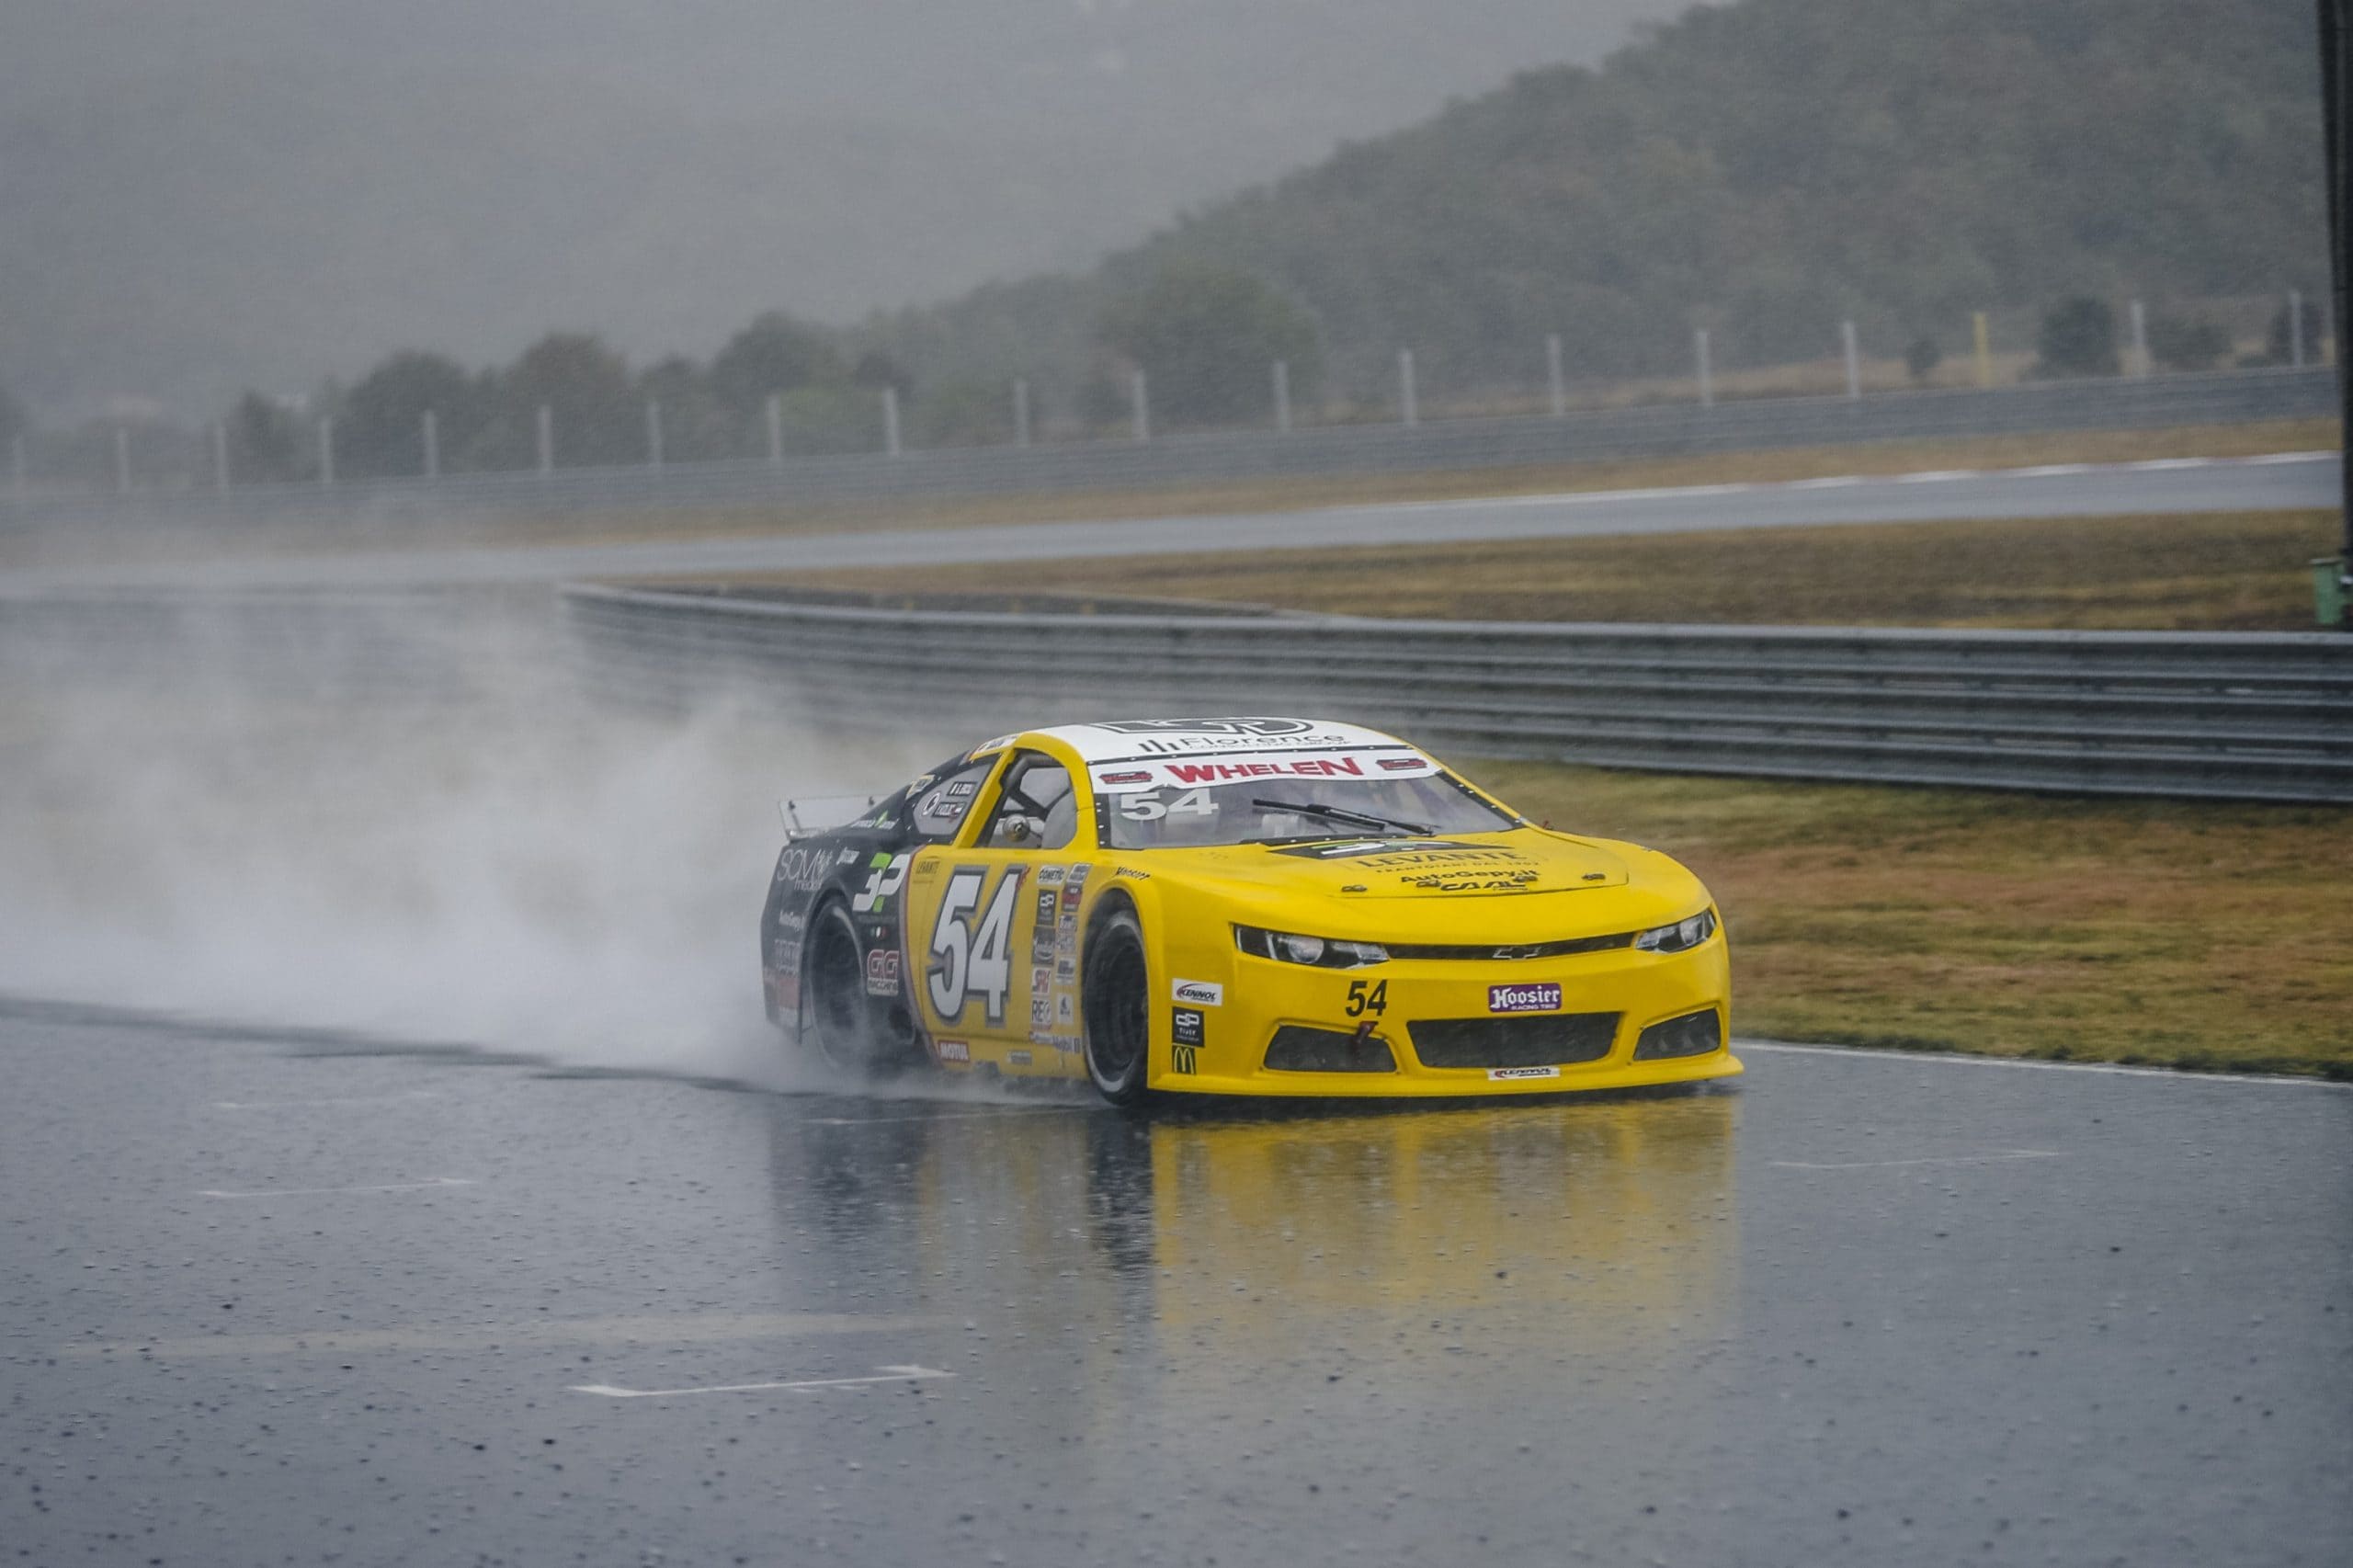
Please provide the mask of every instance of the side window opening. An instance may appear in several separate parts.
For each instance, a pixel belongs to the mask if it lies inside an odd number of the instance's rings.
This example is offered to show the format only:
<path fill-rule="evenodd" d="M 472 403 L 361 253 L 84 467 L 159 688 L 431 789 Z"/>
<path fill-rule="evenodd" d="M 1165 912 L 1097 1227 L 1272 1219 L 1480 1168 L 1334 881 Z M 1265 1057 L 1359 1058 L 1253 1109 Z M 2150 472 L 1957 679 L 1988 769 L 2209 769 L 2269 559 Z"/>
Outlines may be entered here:
<path fill-rule="evenodd" d="M 1057 849 L 1069 846 L 1076 828 L 1076 801 L 1070 775 L 1059 762 L 1032 752 L 1017 758 L 1007 770 L 981 846 L 985 847 Z"/>

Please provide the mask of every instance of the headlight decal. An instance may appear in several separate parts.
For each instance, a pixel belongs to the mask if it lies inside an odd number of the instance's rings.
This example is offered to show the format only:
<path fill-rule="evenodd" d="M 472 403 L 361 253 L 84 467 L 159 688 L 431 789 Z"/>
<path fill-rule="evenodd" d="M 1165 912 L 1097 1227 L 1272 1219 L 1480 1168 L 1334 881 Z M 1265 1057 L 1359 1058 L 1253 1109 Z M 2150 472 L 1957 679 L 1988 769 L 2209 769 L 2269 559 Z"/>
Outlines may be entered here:
<path fill-rule="evenodd" d="M 1715 910 L 1710 908 L 1681 921 L 1643 931 L 1636 936 L 1633 945 L 1636 949 L 1668 954 L 1679 953 L 1698 947 L 1713 936 L 1717 928 Z"/>
<path fill-rule="evenodd" d="M 1235 925 L 1233 928 L 1238 949 L 1246 955 L 1309 967 L 1341 970 L 1360 968 L 1387 961 L 1390 954 L 1378 944 L 1321 937 Z"/>

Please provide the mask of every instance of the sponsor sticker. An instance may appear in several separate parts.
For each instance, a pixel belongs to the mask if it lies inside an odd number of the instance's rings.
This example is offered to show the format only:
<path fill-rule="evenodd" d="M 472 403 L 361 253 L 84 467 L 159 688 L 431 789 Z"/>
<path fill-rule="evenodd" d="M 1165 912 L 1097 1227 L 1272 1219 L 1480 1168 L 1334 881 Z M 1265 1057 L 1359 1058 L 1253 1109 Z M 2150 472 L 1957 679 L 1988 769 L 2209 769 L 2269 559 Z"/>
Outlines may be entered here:
<path fill-rule="evenodd" d="M 1435 892 L 1517 892 L 1529 891 L 1530 885 L 1539 880 L 1539 874 L 1531 870 L 1494 875 L 1449 873 L 1433 873 L 1400 879 L 1403 885 Z"/>
<path fill-rule="evenodd" d="M 1040 888 L 1059 888 L 1063 884 L 1069 867 L 1060 864 L 1040 866 L 1036 875 L 1036 884 Z"/>
<path fill-rule="evenodd" d="M 1083 887 L 1074 879 L 1063 888 L 1060 894 L 1062 910 L 1067 915 L 1077 911 L 1082 898 Z"/>
<path fill-rule="evenodd" d="M 1033 994 L 1042 993 L 1050 989 L 1053 977 L 1052 968 L 1042 966 L 1033 966 L 1031 970 L 1031 991 Z"/>
<path fill-rule="evenodd" d="M 1076 977 L 1076 964 L 1075 956 L 1071 954 L 1061 954 L 1056 959 L 1053 968 L 1053 977 L 1056 983 L 1062 985 L 1074 984 Z"/>
<path fill-rule="evenodd" d="M 1155 788 L 1192 788 L 1263 779 L 1306 778 L 1321 779 L 1434 775 L 1439 770 L 1435 761 L 1419 754 L 1403 755 L 1356 748 L 1269 752 L 1263 743 L 1250 742 L 1244 755 L 1155 758 L 1144 764 L 1128 763 L 1096 768 L 1092 774 L 1098 791 L 1116 793 Z M 1199 752 L 1205 748 L 1197 744 L 1181 747 L 1147 743 L 1143 749 Z"/>
<path fill-rule="evenodd" d="M 1184 1046 L 1198 1047 L 1204 1043 L 1206 1014 L 1194 1008 L 1177 1007 L 1172 1011 L 1172 1039 L 1175 1043 Z"/>
<path fill-rule="evenodd" d="M 1025 1067 L 1032 1064 L 1033 1057 L 1029 1050 L 1015 1049 L 1008 1051 L 1006 1060 L 1009 1065 Z"/>
<path fill-rule="evenodd" d="M 971 797 L 977 792 L 978 781 L 971 779 L 960 779 L 950 782 L 946 788 L 946 793 L 952 798 Z"/>
<path fill-rule="evenodd" d="M 1059 992 L 1054 994 L 1053 1026 L 1058 1032 L 1066 1029 L 1075 1022 L 1075 1005 L 1074 995 L 1068 992 Z"/>
<path fill-rule="evenodd" d="M 1172 995 L 1175 1002 L 1196 1007 L 1222 1006 L 1223 988 L 1222 983 L 1178 979 L 1173 982 Z"/>
<path fill-rule="evenodd" d="M 1558 1066 L 1493 1067 L 1486 1072 L 1489 1081 L 1507 1081 L 1550 1079 L 1557 1079 L 1561 1074 Z"/>
<path fill-rule="evenodd" d="M 1216 718 L 1166 719 L 1097 722 L 1088 727 L 1125 735 L 1236 735 L 1256 737 L 1288 736 L 1307 732 L 1313 727 L 1311 722 L 1294 718 Z"/>
<path fill-rule="evenodd" d="M 1121 866 L 1115 869 L 1115 876 L 1138 880 L 1149 880 L 1153 873 L 1141 869 Z"/>
<path fill-rule="evenodd" d="M 1467 852 L 1472 858 L 1492 858 L 1503 861 L 1525 864 L 1526 858 L 1513 851 L 1438 839 L 1390 839 L 1350 840 L 1290 846 L 1276 851 L 1288 856 L 1323 860 L 1357 859 L 1368 857 L 1381 857 L 1370 863 L 1382 867 L 1429 864 L 1443 852 Z M 1449 853 L 1443 857 L 1449 861 L 1461 858 L 1461 855 Z"/>
<path fill-rule="evenodd" d="M 1049 995 L 1040 994 L 1032 998 L 1030 1009 L 1030 1026 L 1032 1030 L 1041 1032 L 1049 1030 L 1053 1016 L 1053 999 Z"/>
<path fill-rule="evenodd" d="M 1563 1005 L 1563 988 L 1557 983 L 1517 983 L 1489 985 L 1488 1010 L 1495 1014 L 1548 1012 L 1559 1010 Z"/>
<path fill-rule="evenodd" d="M 813 891 L 821 884 L 834 865 L 825 850 L 795 846 L 787 848 L 780 856 L 775 875 L 778 881 L 801 892 Z"/>
<path fill-rule="evenodd" d="M 945 1062 L 969 1062 L 971 1059 L 969 1042 L 956 1040 L 941 1040 L 936 1042 L 938 1060 Z"/>
<path fill-rule="evenodd" d="M 877 996 L 895 996 L 900 993 L 901 952 L 895 949 L 871 950 L 867 956 L 865 966 L 865 983 L 868 994 Z"/>

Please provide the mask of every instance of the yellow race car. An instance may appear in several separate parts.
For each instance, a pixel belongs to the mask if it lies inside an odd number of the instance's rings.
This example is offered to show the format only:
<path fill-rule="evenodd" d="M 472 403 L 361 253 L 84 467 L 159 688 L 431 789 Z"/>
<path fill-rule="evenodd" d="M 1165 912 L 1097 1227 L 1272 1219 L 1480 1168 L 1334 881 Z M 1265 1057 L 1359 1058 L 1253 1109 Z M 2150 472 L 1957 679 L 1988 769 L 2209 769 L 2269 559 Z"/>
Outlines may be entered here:
<path fill-rule="evenodd" d="M 1740 1074 L 1728 1047 L 1729 963 L 1717 913 L 1701 881 L 1661 852 L 1540 828 L 1403 740 L 1343 722 L 1266 717 L 1077 723 L 1003 736 L 949 759 L 837 827 L 807 831 L 788 803 L 789 840 L 774 870 L 760 932 L 767 1015 L 843 1069 L 881 1072 L 927 1062 L 949 1073 L 1088 1080 L 1107 1101 L 1128 1107 L 1154 1093 L 1383 1097 L 1518 1095 L 1687 1082 Z"/>

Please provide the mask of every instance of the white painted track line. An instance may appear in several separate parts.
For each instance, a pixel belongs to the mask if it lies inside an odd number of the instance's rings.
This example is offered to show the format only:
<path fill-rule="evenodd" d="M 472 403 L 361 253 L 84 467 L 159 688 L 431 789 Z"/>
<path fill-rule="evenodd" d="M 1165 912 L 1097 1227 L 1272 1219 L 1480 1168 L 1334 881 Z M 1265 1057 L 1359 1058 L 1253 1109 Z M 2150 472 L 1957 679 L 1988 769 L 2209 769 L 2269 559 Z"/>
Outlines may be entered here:
<path fill-rule="evenodd" d="M 397 1193 L 468 1187 L 477 1184 L 467 1178 L 437 1177 L 418 1182 L 369 1186 L 335 1187 L 301 1189 L 278 1189 L 242 1191 L 199 1189 L 197 1196 L 221 1199 L 254 1199 L 318 1196 Z"/>
<path fill-rule="evenodd" d="M 955 1373 L 912 1365 L 881 1367 L 875 1376 L 783 1381 L 772 1381 L 655 1390 L 635 1390 L 603 1384 L 572 1386 L 570 1392 L 617 1399 L 667 1398 L 708 1394 L 841 1388 L 955 1378 Z"/>
<path fill-rule="evenodd" d="M 1891 1168 L 1918 1166 L 1972 1165 L 2064 1157 L 2061 1152 L 2036 1150 L 2007 1150 L 1972 1155 L 1908 1158 L 1893 1160 L 1821 1163 L 1778 1160 L 1766 1162 L 1768 1165 L 1779 1168 L 1821 1171 Z"/>

